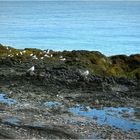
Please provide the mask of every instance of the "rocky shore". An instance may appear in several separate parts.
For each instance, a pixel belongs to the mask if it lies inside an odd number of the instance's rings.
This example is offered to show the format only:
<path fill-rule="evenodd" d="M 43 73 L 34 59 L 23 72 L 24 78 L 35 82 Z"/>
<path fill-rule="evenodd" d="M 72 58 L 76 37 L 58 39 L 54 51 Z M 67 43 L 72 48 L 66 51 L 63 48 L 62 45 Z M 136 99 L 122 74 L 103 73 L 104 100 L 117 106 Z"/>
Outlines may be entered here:
<path fill-rule="evenodd" d="M 79 139 L 83 138 L 88 139 L 100 139 L 104 138 L 115 139 L 140 139 L 140 61 L 140 54 L 130 55 L 132 56 L 119 55 L 108 57 L 99 52 L 91 51 L 68 51 L 58 52 L 51 50 L 47 50 L 31 49 L 27 48 L 23 50 L 19 50 L 11 47 L 0 45 L 0 122 L 0 138 L 28 138 L 30 139 L 35 138 L 60 139 L 64 138 L 71 139 Z M 116 119 L 120 125 L 120 126 L 115 123 Z M 34 70 L 29 70 L 29 69 L 34 66 Z"/>

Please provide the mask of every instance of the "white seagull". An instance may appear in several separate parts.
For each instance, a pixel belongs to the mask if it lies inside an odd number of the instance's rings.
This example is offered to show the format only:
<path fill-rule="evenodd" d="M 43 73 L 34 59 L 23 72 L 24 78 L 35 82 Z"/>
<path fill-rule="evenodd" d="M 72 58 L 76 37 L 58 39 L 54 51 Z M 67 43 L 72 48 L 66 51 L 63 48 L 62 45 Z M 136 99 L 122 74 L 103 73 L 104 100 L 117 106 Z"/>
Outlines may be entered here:
<path fill-rule="evenodd" d="M 23 50 L 25 51 L 21 51 L 24 53 L 26 53 L 26 50 Z"/>
<path fill-rule="evenodd" d="M 20 55 L 23 55 L 22 51 L 21 53 L 20 51 Z"/>
<path fill-rule="evenodd" d="M 30 72 L 33 72 L 35 70 L 35 66 L 32 66 L 31 68 L 26 71 Z"/>
<path fill-rule="evenodd" d="M 82 75 L 87 76 L 89 75 L 89 71 L 87 70 L 83 72 Z"/>
<path fill-rule="evenodd" d="M 89 70 L 81 71 L 80 69 L 79 73 L 80 71 L 80 74 L 86 78 L 87 78 L 87 77 L 89 74 Z"/>
<path fill-rule="evenodd" d="M 49 48 L 47 51 L 47 54 L 51 53 L 50 52 Z"/>
<path fill-rule="evenodd" d="M 46 54 L 45 53 L 44 57 L 48 57 L 49 59 L 50 56 Z"/>
<path fill-rule="evenodd" d="M 38 59 L 36 55 L 34 55 L 33 54 L 32 59 Z"/>
<path fill-rule="evenodd" d="M 64 61 L 66 60 L 66 58 L 62 58 L 59 60 Z"/>

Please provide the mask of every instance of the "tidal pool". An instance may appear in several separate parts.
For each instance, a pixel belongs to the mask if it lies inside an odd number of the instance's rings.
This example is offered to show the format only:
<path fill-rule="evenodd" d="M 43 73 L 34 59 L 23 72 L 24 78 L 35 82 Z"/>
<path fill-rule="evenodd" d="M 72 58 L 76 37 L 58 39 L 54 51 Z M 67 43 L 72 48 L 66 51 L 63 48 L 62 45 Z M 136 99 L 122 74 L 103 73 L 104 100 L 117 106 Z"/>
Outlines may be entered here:
<path fill-rule="evenodd" d="M 3 123 L 13 125 L 19 125 L 20 124 L 20 120 L 16 118 L 10 118 L 2 120 Z"/>
<path fill-rule="evenodd" d="M 126 131 L 132 130 L 140 132 L 140 119 L 135 119 L 135 109 L 131 108 L 119 107 L 120 108 L 109 107 L 105 107 L 101 109 L 92 109 L 89 107 L 78 106 L 70 108 L 69 107 L 69 111 L 80 116 L 90 117 L 91 118 L 96 120 L 100 125 L 107 124 L 108 124 L 114 127 L 119 128 Z"/>
<path fill-rule="evenodd" d="M 5 95 L 7 94 L 1 93 L 0 94 L 0 103 L 2 103 L 10 105 L 16 103 L 16 100 L 14 99 L 9 98 Z"/>
<path fill-rule="evenodd" d="M 50 107 L 54 107 L 63 105 L 62 104 L 62 103 L 54 101 L 48 101 L 50 102 L 45 102 L 44 105 Z"/>

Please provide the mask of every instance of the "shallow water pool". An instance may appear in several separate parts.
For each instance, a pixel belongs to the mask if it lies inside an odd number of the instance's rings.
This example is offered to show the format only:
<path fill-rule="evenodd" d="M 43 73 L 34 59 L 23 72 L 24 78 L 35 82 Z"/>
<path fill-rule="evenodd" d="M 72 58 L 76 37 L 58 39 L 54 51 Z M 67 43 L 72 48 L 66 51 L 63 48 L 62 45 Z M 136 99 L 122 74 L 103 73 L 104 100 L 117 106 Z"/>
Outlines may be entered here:
<path fill-rule="evenodd" d="M 2 103 L 10 105 L 16 103 L 16 100 L 14 99 L 9 98 L 5 95 L 7 94 L 1 93 L 0 94 L 0 103 Z"/>
<path fill-rule="evenodd" d="M 83 116 L 92 118 L 96 120 L 100 125 L 107 124 L 108 124 L 114 127 L 122 129 L 126 131 L 132 130 L 140 132 L 140 119 L 136 119 L 136 118 L 135 114 L 136 110 L 132 108 L 118 107 L 120 108 L 109 107 L 105 107 L 101 109 L 92 109 L 89 107 L 78 106 L 70 108 L 69 107 L 69 111 L 80 116 Z"/>
<path fill-rule="evenodd" d="M 6 119 L 2 120 L 3 123 L 8 124 L 15 125 L 19 125 L 20 121 L 19 119 L 15 118 L 11 118 L 13 117 Z"/>
<path fill-rule="evenodd" d="M 45 102 L 44 105 L 50 107 L 54 107 L 63 105 L 62 104 L 62 103 L 54 101 L 48 101 L 50 102 Z"/>

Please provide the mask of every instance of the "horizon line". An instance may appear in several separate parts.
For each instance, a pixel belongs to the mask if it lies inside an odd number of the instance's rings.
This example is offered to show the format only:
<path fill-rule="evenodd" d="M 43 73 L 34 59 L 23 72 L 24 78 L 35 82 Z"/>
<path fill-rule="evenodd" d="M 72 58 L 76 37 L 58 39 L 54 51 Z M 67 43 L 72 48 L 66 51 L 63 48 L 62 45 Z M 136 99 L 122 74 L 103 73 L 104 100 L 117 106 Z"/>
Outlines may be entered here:
<path fill-rule="evenodd" d="M 96 2 L 118 2 L 116 1 L 121 2 L 140 2 L 140 0 L 21 0 L 23 1 L 20 0 L 0 0 L 1 3 L 1 1 L 3 2 L 7 1 L 5 2 L 16 2 L 14 1 L 23 2 L 25 1 L 26 2 L 35 2 L 33 1 L 38 2 L 46 2 L 44 1 L 49 2 L 56 2 L 54 1 L 59 2 L 81 2 L 79 1 L 86 2 L 93 2 L 91 1 Z"/>

